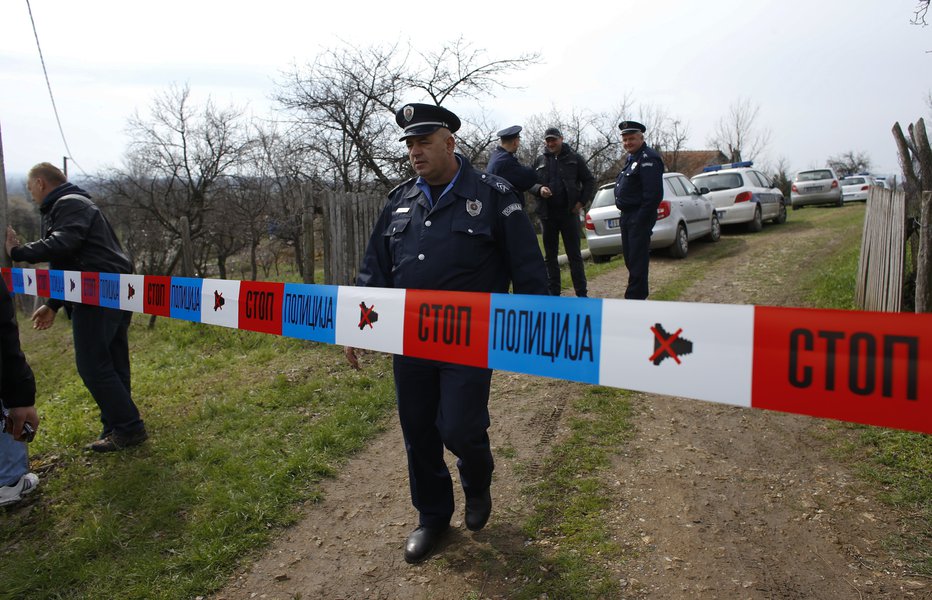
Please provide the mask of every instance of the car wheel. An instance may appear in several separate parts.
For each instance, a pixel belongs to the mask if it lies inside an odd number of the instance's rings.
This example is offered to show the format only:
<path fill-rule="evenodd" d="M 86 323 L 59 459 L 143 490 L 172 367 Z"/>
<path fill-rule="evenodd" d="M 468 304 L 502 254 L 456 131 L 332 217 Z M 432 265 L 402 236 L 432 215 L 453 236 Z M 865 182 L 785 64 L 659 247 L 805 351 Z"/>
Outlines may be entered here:
<path fill-rule="evenodd" d="M 803 209 L 804 207 L 805 206 L 801 205 L 792 204 L 792 208 L 794 211 Z"/>
<path fill-rule="evenodd" d="M 676 235 L 673 245 L 670 247 L 669 251 L 670 255 L 676 258 L 686 258 L 688 251 L 688 238 L 686 228 L 684 224 L 680 223 L 677 228 Z"/>
<path fill-rule="evenodd" d="M 595 264 L 601 264 L 606 263 L 610 261 L 613 255 L 600 255 L 592 254 L 591 257 Z"/>
<path fill-rule="evenodd" d="M 777 217 L 773 219 L 773 222 L 777 224 L 782 224 L 786 222 L 787 218 L 787 212 L 785 204 L 781 202 Z"/>
<path fill-rule="evenodd" d="M 843 197 L 839 197 L 838 201 L 836 202 L 836 206 L 840 207 L 844 206 L 844 202 Z"/>
<path fill-rule="evenodd" d="M 748 223 L 747 228 L 749 232 L 758 232 L 762 230 L 763 224 L 761 210 L 759 204 L 755 209 L 754 216 L 752 220 Z"/>
<path fill-rule="evenodd" d="M 709 233 L 704 239 L 710 242 L 718 242 L 721 237 L 721 226 L 719 218 L 717 214 L 713 212 L 711 223 L 711 228 Z"/>

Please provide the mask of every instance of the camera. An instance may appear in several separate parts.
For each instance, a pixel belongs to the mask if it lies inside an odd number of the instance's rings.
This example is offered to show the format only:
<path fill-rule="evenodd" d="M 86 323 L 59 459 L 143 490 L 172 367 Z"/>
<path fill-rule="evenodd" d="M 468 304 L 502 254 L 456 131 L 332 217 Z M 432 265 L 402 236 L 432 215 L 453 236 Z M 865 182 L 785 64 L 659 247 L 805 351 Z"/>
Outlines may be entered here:
<path fill-rule="evenodd" d="M 27 443 L 33 441 L 36 433 L 35 429 L 31 425 L 31 424 L 27 422 L 23 424 L 23 429 L 20 441 Z M 2 417 L 0 417 L 0 432 L 7 432 L 8 411 L 4 408 L 2 412 Z M 12 429 L 8 433 L 12 434 Z"/>

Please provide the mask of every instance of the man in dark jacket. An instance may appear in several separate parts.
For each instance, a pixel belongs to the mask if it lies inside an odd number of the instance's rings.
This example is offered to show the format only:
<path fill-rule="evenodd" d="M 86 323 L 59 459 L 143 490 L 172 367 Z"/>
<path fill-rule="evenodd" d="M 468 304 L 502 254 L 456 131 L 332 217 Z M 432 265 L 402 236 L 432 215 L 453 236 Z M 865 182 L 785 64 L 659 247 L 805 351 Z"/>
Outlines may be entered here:
<path fill-rule="evenodd" d="M 486 170 L 490 173 L 497 175 L 507 180 L 518 193 L 523 202 L 523 192 L 529 192 L 537 196 L 551 191 L 537 182 L 537 177 L 534 169 L 525 166 L 520 163 L 515 155 L 520 145 L 520 134 L 522 127 L 515 125 L 499 131 L 496 135 L 500 138 L 500 145 L 493 149 Z"/>
<path fill-rule="evenodd" d="M 595 180 L 583 158 L 564 143 L 562 133 L 554 126 L 545 131 L 546 150 L 535 161 L 538 182 L 547 187 L 547 191 L 542 190 L 537 202 L 537 212 L 542 224 L 545 258 L 548 274 L 550 294 L 558 296 L 561 291 L 560 267 L 558 261 L 559 236 L 562 236 L 564 246 L 576 295 L 580 297 L 587 297 L 587 283 L 580 249 L 579 216 L 594 194 Z"/>
<path fill-rule="evenodd" d="M 0 278 L 0 400 L 4 413 L 3 431 L 0 435 L 0 507 L 13 504 L 21 500 L 22 496 L 33 491 L 39 480 L 34 473 L 29 472 L 27 450 L 25 442 L 30 438 L 25 434 L 28 425 L 33 433 L 38 429 L 39 419 L 34 405 L 36 389 L 34 377 L 20 346 L 18 327 L 15 319 L 12 299 L 4 281 Z"/>
<path fill-rule="evenodd" d="M 460 119 L 446 108 L 426 104 L 408 104 L 397 112 L 396 121 L 403 129 L 410 162 L 418 176 L 393 189 L 371 235 L 356 281 L 357 286 L 454 291 L 507 293 L 511 284 L 515 293 L 546 295 L 546 275 L 535 233 L 512 187 L 502 178 L 475 170 L 466 158 L 456 153 L 453 133 L 459 129 Z M 447 530 L 454 511 L 453 483 L 444 459 L 444 446 L 459 458 L 457 464 L 466 502 L 464 522 L 470 531 L 482 530 L 490 515 L 492 504 L 490 489 L 494 464 L 488 432 L 490 421 L 488 405 L 492 373 L 490 369 L 395 354 L 393 363 L 398 411 L 407 454 L 412 502 L 419 514 L 417 527 L 407 538 L 403 557 L 409 564 L 426 560 Z M 359 365 L 353 348 L 346 348 L 346 357 L 356 369 Z"/>
<path fill-rule="evenodd" d="M 98 306 L 66 303 L 56 299 L 48 299 L 32 316 L 34 328 L 44 330 L 52 326 L 58 309 L 65 305 L 71 317 L 77 369 L 84 383 L 100 408 L 103 431 L 99 439 L 87 447 L 98 452 L 115 451 L 142 443 L 148 436 L 138 410 L 131 396 L 128 333 L 132 313 Z M 51 269 L 128 274 L 133 269 L 109 223 L 84 190 L 68 182 L 62 172 L 51 163 L 40 163 L 30 170 L 26 187 L 40 208 L 45 235 L 42 239 L 21 246 L 16 232 L 10 227 L 7 232 L 6 249 L 12 260 L 33 263 L 48 262 Z"/>
<path fill-rule="evenodd" d="M 629 274 L 628 282 L 624 297 L 628 299 L 647 299 L 649 292 L 648 280 L 650 240 L 657 217 L 657 210 L 663 198 L 663 182 L 664 164 L 659 154 L 644 142 L 645 125 L 634 121 L 624 121 L 619 124 L 624 149 L 627 154 L 626 162 L 616 179 L 614 193 L 616 206 L 621 213 L 620 222 L 624 261 Z"/>

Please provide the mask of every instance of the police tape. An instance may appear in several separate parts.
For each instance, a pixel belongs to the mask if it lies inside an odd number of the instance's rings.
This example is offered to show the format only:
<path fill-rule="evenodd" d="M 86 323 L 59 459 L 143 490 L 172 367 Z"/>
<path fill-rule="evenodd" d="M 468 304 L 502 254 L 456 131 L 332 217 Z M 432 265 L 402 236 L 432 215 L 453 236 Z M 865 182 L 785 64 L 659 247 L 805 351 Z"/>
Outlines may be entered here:
<path fill-rule="evenodd" d="M 688 303 L 375 288 L 15 268 L 0 269 L 12 292 L 314 341 L 626 389 L 921 432 L 932 433 L 932 315 Z"/>

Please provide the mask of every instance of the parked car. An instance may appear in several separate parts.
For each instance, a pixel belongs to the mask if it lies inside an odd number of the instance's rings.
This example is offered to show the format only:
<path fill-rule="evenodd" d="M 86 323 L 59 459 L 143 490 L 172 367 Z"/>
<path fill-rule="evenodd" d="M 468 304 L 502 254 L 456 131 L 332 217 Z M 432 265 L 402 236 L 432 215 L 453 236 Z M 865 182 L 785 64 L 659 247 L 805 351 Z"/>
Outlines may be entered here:
<path fill-rule="evenodd" d="M 663 178 L 664 197 L 657 210 L 657 221 L 652 230 L 650 249 L 668 249 L 672 256 L 685 259 L 691 241 L 702 238 L 715 242 L 719 240 L 721 229 L 718 215 L 705 195 L 681 173 L 664 173 Z M 588 245 L 593 261 L 597 263 L 608 262 L 612 256 L 622 254 L 622 242 L 619 222 L 621 214 L 615 205 L 613 182 L 599 187 L 585 218 L 585 231 Z"/>
<path fill-rule="evenodd" d="M 795 175 L 791 190 L 791 205 L 794 210 L 808 205 L 831 204 L 842 207 L 843 203 L 842 190 L 837 176 L 833 169 L 827 168 L 800 171 Z"/>
<path fill-rule="evenodd" d="M 711 165 L 704 168 L 703 172 L 693 177 L 692 181 L 696 186 L 709 188 L 707 196 L 719 214 L 722 225 L 746 223 L 749 231 L 756 232 L 761 230 L 766 219 L 781 225 L 787 218 L 786 203 L 783 193 L 771 180 L 768 176 L 753 167 L 752 160 L 720 165 Z"/>
<path fill-rule="evenodd" d="M 847 176 L 841 180 L 842 194 L 843 202 L 860 201 L 866 201 L 869 194 L 869 191 L 872 186 L 883 186 L 875 181 L 869 176 L 865 175 Z"/>

